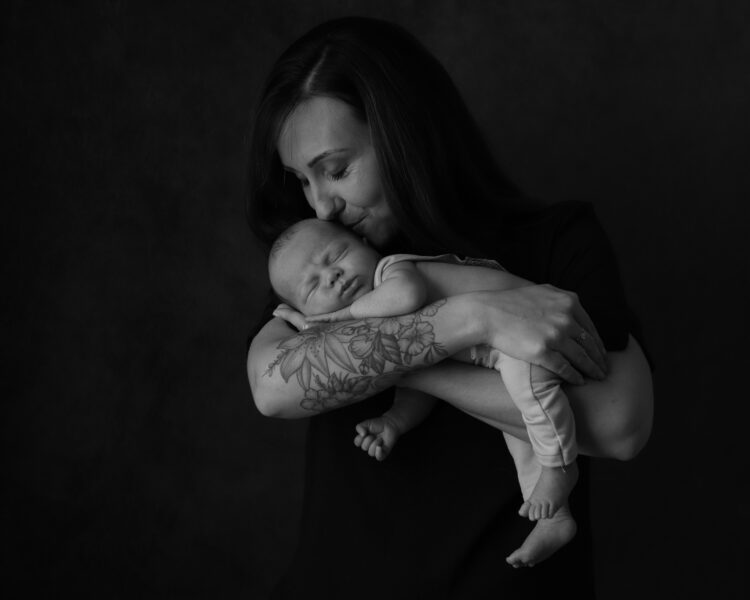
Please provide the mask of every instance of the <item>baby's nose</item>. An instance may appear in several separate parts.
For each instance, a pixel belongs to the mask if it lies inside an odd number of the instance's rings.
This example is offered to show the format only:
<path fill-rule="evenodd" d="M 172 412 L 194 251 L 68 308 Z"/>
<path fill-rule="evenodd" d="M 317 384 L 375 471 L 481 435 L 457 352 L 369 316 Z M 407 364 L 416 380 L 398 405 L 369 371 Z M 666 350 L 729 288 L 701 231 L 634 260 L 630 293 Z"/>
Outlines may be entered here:
<path fill-rule="evenodd" d="M 326 277 L 328 282 L 331 286 L 335 285 L 336 283 L 341 277 L 343 273 L 342 273 L 341 269 L 337 268 L 332 268 L 328 269 Z"/>

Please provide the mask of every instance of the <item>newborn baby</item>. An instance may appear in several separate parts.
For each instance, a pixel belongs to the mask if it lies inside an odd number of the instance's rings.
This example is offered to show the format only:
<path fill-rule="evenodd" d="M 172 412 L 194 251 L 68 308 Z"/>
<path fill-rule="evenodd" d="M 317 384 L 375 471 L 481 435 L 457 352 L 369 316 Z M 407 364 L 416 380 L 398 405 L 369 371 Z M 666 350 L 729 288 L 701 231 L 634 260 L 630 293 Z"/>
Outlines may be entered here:
<path fill-rule="evenodd" d="M 279 236 L 270 251 L 269 274 L 272 287 L 283 301 L 304 315 L 308 323 L 377 317 L 393 317 L 413 312 L 427 304 L 458 294 L 482 290 L 505 290 L 532 284 L 505 271 L 496 262 L 479 259 L 462 260 L 452 254 L 430 257 L 400 254 L 383 257 L 350 231 L 337 223 L 312 218 L 295 224 Z M 498 370 L 509 393 L 523 415 L 529 436 L 530 444 L 503 433 L 516 465 L 524 499 L 518 514 L 538 522 L 521 547 L 505 560 L 514 567 L 531 566 L 546 558 L 573 538 L 576 528 L 566 500 L 577 480 L 575 426 L 572 412 L 556 375 L 540 367 L 518 360 L 486 345 L 458 353 L 454 358 Z M 356 445 L 378 460 L 385 459 L 402 435 L 427 417 L 435 402 L 433 397 L 398 387 L 393 407 L 382 416 L 356 425 Z M 482 418 L 482 406 L 472 412 Z"/>

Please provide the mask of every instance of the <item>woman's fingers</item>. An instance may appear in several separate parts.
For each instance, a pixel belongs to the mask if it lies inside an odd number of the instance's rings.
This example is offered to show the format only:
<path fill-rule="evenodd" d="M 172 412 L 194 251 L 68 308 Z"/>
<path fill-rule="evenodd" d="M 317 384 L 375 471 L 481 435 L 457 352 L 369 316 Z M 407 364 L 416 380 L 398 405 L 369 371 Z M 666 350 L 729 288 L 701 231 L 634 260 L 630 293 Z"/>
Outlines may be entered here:
<path fill-rule="evenodd" d="M 539 365 L 561 377 L 566 382 L 577 385 L 581 385 L 586 382 L 580 372 L 576 370 L 566 358 L 560 352 L 552 351 L 542 355 Z"/>
<path fill-rule="evenodd" d="M 487 326 L 486 344 L 516 358 L 542 366 L 555 373 L 568 382 L 575 384 L 583 384 L 583 376 L 601 380 L 606 374 L 607 369 L 605 348 L 591 319 L 581 305 L 577 294 L 545 284 L 521 287 L 499 293 L 487 293 L 479 298 L 480 311 L 486 310 L 483 317 Z"/>
<path fill-rule="evenodd" d="M 567 382 L 577 385 L 585 384 L 582 374 L 593 379 L 604 380 L 605 374 L 595 361 L 591 358 L 581 345 L 568 338 L 559 351 L 551 351 L 542 356 L 540 365 L 555 373 Z"/>
<path fill-rule="evenodd" d="M 573 366 L 589 377 L 596 379 L 604 379 L 606 375 L 606 361 L 600 350 L 598 345 L 593 336 L 583 329 L 576 337 L 565 339 L 563 347 L 560 349 Z"/>
<path fill-rule="evenodd" d="M 553 290 L 564 297 L 562 314 L 564 319 L 568 323 L 558 341 L 563 343 L 554 349 L 563 354 L 572 367 L 590 378 L 603 379 L 606 375 L 607 368 L 605 347 L 591 319 L 582 306 L 576 293 L 549 286 Z M 565 369 L 559 361 L 559 368 Z"/>
<path fill-rule="evenodd" d="M 588 353 L 592 344 L 586 342 L 593 342 L 597 349 L 595 360 L 598 362 L 600 367 L 606 372 L 607 368 L 605 357 L 606 355 L 606 349 L 602 340 L 597 331 L 595 326 L 587 313 L 576 299 L 573 308 L 573 316 L 576 322 L 581 326 L 582 330 L 576 340 L 583 343 Z M 594 338 L 590 340 L 586 338 Z"/>

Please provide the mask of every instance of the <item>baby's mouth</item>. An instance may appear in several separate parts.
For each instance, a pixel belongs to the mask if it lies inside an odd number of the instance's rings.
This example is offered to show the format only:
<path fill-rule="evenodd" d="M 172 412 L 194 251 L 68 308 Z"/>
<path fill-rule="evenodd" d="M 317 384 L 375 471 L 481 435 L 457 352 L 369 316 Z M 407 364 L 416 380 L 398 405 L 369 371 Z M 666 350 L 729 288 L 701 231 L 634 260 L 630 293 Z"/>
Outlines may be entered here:
<path fill-rule="evenodd" d="M 355 283 L 357 279 L 357 276 L 354 276 L 346 282 L 343 285 L 340 292 L 340 297 L 344 298 L 348 297 L 356 288 Z"/>

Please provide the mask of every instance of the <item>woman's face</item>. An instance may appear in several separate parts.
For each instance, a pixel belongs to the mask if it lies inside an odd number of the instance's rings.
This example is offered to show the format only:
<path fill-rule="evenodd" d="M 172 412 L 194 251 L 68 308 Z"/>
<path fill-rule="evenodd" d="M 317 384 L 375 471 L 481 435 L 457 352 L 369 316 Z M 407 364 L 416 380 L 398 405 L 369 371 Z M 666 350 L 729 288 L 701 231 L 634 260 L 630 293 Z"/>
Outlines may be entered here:
<path fill-rule="evenodd" d="M 283 168 L 298 178 L 308 203 L 313 209 L 320 220 L 336 220 L 353 230 L 357 235 L 366 237 L 375 247 L 383 247 L 396 236 L 398 227 L 384 195 L 378 163 L 367 124 L 358 119 L 350 106 L 342 101 L 327 97 L 314 97 L 299 105 L 284 123 L 277 147 Z"/>

